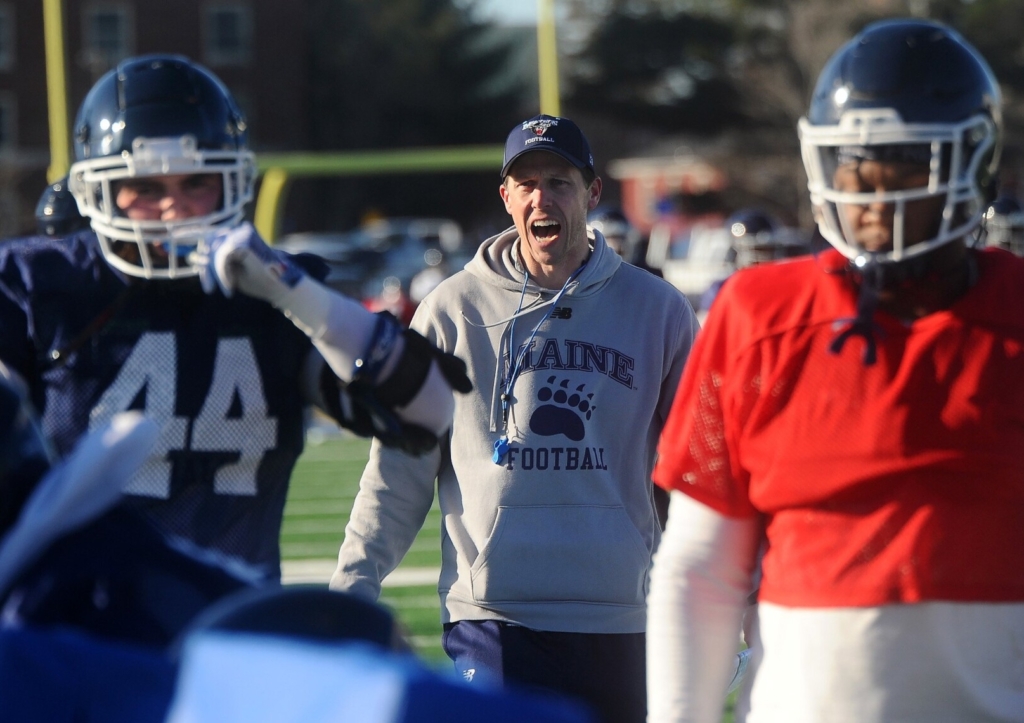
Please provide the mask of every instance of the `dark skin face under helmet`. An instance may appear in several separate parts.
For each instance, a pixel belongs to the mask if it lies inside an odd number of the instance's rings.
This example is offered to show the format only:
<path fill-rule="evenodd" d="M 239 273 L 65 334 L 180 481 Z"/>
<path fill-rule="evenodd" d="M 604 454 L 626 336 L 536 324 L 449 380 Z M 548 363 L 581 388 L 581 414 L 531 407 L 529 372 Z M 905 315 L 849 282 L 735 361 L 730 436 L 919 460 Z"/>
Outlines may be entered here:
<path fill-rule="evenodd" d="M 871 24 L 832 56 L 818 79 L 807 114 L 798 125 L 810 193 L 822 236 L 852 261 L 867 253 L 848 226 L 846 207 L 880 200 L 893 205 L 895 218 L 902 219 L 908 204 L 931 198 L 939 199 L 929 237 L 904 243 L 902 221 L 894 224 L 892 249 L 870 254 L 872 263 L 900 263 L 976 232 L 988 202 L 1000 152 L 1002 124 L 999 87 L 990 69 L 978 52 L 953 30 L 931 21 L 895 20 Z M 920 186 L 889 191 L 880 199 L 876 193 L 855 193 L 836 186 L 837 171 L 845 164 L 865 161 L 912 164 L 926 170 Z"/>

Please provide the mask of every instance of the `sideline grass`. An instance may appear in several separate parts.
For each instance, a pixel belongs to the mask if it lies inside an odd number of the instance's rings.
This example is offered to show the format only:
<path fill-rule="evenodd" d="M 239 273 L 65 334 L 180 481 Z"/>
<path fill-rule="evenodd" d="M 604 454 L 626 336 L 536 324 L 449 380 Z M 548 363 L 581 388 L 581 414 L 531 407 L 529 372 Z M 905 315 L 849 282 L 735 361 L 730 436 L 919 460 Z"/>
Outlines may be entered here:
<path fill-rule="evenodd" d="M 309 443 L 296 465 L 285 508 L 281 537 L 282 559 L 336 559 L 358 486 L 358 482 L 368 456 L 369 441 L 348 437 L 331 437 L 320 443 Z M 441 624 L 436 585 L 419 585 L 408 587 L 388 587 L 382 592 L 381 602 L 393 609 L 419 654 L 430 663 L 442 665 L 447 659 L 440 646 Z M 400 567 L 440 567 L 440 513 L 435 502 L 420 533 Z"/>

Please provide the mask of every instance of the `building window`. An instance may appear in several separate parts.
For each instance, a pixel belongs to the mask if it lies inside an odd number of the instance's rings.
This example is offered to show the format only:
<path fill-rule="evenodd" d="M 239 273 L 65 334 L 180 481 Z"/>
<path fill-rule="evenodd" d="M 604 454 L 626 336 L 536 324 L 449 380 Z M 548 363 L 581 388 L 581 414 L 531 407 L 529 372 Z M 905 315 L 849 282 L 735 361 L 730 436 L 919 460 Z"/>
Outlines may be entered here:
<path fill-rule="evenodd" d="M 205 62 L 211 66 L 246 66 L 251 61 L 253 28 L 251 8 L 247 5 L 237 4 L 215 4 L 207 7 L 205 13 Z"/>
<path fill-rule="evenodd" d="M 15 15 L 14 8 L 9 2 L 0 2 L 0 71 L 9 71 L 14 68 L 16 55 L 15 48 Z"/>
<path fill-rule="evenodd" d="M 7 151 L 15 149 L 17 145 L 17 104 L 14 94 L 7 92 L 0 92 L 0 151 Z"/>
<path fill-rule="evenodd" d="M 114 66 L 121 60 L 131 55 L 132 37 L 132 30 L 130 12 L 128 6 L 115 4 L 95 4 L 85 8 L 83 15 L 84 27 L 83 37 L 84 41 L 83 53 L 86 64 L 98 72 Z"/>

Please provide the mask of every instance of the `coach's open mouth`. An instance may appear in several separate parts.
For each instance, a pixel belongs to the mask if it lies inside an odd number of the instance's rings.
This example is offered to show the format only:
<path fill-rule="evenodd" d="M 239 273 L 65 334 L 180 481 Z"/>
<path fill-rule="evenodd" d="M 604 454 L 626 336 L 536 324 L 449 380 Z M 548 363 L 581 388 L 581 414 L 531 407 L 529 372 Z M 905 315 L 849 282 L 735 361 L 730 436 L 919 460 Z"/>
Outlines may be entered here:
<path fill-rule="evenodd" d="M 555 238 L 559 233 L 561 229 L 561 224 L 555 220 L 549 219 L 545 219 L 531 223 L 531 230 L 535 237 L 541 240 L 547 240 Z"/>

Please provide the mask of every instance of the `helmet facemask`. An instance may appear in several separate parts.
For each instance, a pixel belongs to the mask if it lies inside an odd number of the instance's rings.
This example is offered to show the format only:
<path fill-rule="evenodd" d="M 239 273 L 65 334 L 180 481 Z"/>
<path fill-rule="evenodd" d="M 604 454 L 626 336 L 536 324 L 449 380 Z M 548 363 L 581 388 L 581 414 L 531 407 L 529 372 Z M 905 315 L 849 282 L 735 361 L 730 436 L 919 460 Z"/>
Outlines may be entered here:
<path fill-rule="evenodd" d="M 810 194 L 821 233 L 835 247 L 858 267 L 869 263 L 897 263 L 918 257 L 940 246 L 974 233 L 980 224 L 986 203 L 986 189 L 981 187 L 996 148 L 996 125 L 988 115 L 979 114 L 958 123 L 904 123 L 895 109 L 849 109 L 841 117 L 837 126 L 814 125 L 802 118 L 799 124 L 800 141 Z M 902 161 L 921 165 L 927 172 L 927 182 L 919 187 L 865 192 L 849 192 L 836 187 L 836 173 L 843 164 L 861 160 Z M 848 206 L 866 206 L 878 203 L 892 204 L 893 210 L 892 249 L 874 252 L 864 248 L 856 241 L 855 230 L 848 224 Z M 933 233 L 923 239 L 907 239 L 906 220 L 908 205 L 926 199 L 941 199 L 943 208 L 935 220 Z"/>
<path fill-rule="evenodd" d="M 184 135 L 179 137 L 151 138 L 137 137 L 132 142 L 132 151 L 79 161 L 72 165 L 69 182 L 81 213 L 88 218 L 99 239 L 103 254 L 111 265 L 128 275 L 150 279 L 173 279 L 197 275 L 198 271 L 188 259 L 200 242 L 218 229 L 234 227 L 243 221 L 245 205 L 252 200 L 256 171 L 254 154 L 243 150 L 199 150 L 194 136 Z M 221 177 L 221 202 L 216 211 L 206 215 L 171 221 L 129 219 L 116 204 L 118 182 L 126 179 L 215 173 Z"/>

